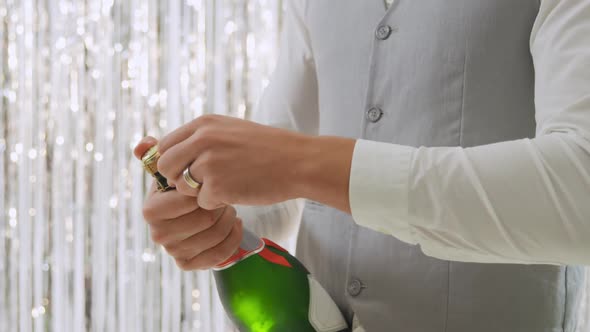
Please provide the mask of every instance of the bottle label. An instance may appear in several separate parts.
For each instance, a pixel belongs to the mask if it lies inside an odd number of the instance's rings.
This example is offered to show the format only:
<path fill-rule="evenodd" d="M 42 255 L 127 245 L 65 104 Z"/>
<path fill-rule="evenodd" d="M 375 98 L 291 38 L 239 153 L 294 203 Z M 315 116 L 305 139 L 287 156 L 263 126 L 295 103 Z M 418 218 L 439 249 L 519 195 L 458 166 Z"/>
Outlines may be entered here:
<path fill-rule="evenodd" d="M 268 261 L 275 264 L 280 265 L 291 268 L 293 266 L 289 262 L 285 257 L 270 250 L 267 248 L 271 247 L 287 254 L 288 256 L 288 251 L 278 245 L 270 240 L 263 238 L 265 244 L 265 248 L 259 253 L 259 256 Z"/>
<path fill-rule="evenodd" d="M 280 254 L 270 250 L 269 248 L 273 248 L 288 255 L 288 251 L 270 240 L 260 238 L 248 230 L 244 228 L 243 238 L 239 248 L 238 248 L 237 252 L 224 262 L 214 267 L 213 270 L 218 271 L 226 269 L 251 256 L 257 254 L 262 258 L 271 263 L 291 268 L 292 266 L 286 258 Z"/>

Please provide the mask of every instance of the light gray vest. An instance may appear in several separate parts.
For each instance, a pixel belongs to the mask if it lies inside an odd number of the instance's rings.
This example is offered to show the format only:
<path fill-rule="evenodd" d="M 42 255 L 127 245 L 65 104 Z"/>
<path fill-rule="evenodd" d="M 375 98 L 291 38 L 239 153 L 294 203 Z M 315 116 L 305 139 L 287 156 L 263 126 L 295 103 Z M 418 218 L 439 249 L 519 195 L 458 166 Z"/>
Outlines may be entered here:
<path fill-rule="evenodd" d="M 534 73 L 529 47 L 530 32 L 539 7 L 539 0 L 396 0 L 386 13 L 383 0 L 311 0 L 306 18 L 317 68 L 320 106 L 320 133 L 416 146 L 472 146 L 533 136 L 535 127 L 533 95 Z M 405 244 L 392 237 L 357 226 L 350 216 L 315 202 L 307 202 L 298 241 L 298 256 L 330 293 L 350 320 L 355 312 L 368 332 L 574 332 L 583 269 L 571 267 L 477 264 L 444 261 L 426 257 L 418 247 Z M 382 109 L 382 116 L 367 111 L 374 107 Z"/>

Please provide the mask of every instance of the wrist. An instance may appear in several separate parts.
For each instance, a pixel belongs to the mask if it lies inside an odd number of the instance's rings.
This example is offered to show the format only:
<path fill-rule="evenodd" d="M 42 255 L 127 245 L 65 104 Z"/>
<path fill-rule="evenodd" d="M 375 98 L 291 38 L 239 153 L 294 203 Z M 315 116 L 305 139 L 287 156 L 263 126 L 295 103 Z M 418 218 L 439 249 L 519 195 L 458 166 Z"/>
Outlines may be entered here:
<path fill-rule="evenodd" d="M 314 180 L 317 176 L 320 161 L 319 159 L 321 148 L 321 137 L 315 136 L 302 136 L 297 147 L 297 153 L 298 157 L 293 166 L 295 172 L 295 176 L 292 180 L 292 187 L 294 198 L 301 198 L 312 199 L 313 194 Z"/>
<path fill-rule="evenodd" d="M 299 157 L 295 165 L 296 177 L 292 180 L 294 198 L 304 198 L 312 200 L 349 212 L 348 190 L 352 157 L 356 140 L 338 137 L 318 136 L 303 136 L 297 147 Z"/>
<path fill-rule="evenodd" d="M 286 150 L 286 157 L 283 164 L 285 179 L 284 188 L 289 199 L 304 198 L 308 198 L 308 190 L 314 171 L 313 161 L 316 155 L 317 137 L 313 137 L 297 133 L 292 136 L 290 141 Z"/>

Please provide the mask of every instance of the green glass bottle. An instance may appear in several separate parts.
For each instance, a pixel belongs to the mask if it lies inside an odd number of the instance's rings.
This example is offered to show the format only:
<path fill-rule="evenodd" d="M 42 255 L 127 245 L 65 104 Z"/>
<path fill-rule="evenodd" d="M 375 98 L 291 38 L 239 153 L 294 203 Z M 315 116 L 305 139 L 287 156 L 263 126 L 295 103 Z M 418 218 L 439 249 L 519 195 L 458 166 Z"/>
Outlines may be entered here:
<path fill-rule="evenodd" d="M 231 258 L 214 268 L 213 272 L 220 297 L 227 314 L 241 332 L 337 332 L 348 331 L 348 326 L 339 309 L 329 295 L 298 260 L 284 249 L 270 240 L 260 238 L 245 228 L 244 235 L 239 249 Z M 159 190 L 165 191 L 171 189 L 156 168 L 158 156 L 157 148 L 153 146 L 142 159 L 145 169 L 156 178 Z"/>

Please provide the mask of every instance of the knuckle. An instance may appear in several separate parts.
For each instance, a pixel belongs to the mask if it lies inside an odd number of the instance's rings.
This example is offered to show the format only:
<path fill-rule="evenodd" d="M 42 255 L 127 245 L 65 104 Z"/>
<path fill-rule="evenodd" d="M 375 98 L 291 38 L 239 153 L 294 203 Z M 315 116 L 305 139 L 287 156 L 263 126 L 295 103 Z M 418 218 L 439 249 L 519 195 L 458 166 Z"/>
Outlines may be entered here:
<path fill-rule="evenodd" d="M 182 258 L 184 250 L 183 249 L 179 244 L 170 244 L 165 246 L 166 251 L 169 255 L 178 259 Z"/>
<path fill-rule="evenodd" d="M 187 272 L 191 270 L 190 267 L 190 261 L 189 261 L 182 259 L 175 259 L 175 262 L 178 268 L 182 270 Z"/>
<path fill-rule="evenodd" d="M 185 182 L 184 180 L 180 179 L 175 182 L 176 190 L 181 194 L 187 196 L 196 196 L 196 194 L 195 189 L 190 188 Z"/>
<path fill-rule="evenodd" d="M 176 191 L 180 194 L 185 195 L 189 192 L 188 187 L 184 182 L 185 181 L 181 179 L 180 181 L 178 180 L 177 180 L 174 182 Z"/>
<path fill-rule="evenodd" d="M 237 216 L 237 211 L 234 207 L 230 205 L 229 207 L 228 205 L 224 214 L 232 218 L 236 218 Z"/>
<path fill-rule="evenodd" d="M 214 122 L 219 120 L 223 117 L 217 114 L 207 114 L 203 116 L 203 118 L 210 122 Z"/>
<path fill-rule="evenodd" d="M 159 244 L 164 244 L 166 236 L 164 232 L 157 230 L 152 230 L 151 233 L 151 238 L 154 243 Z"/>
<path fill-rule="evenodd" d="M 194 120 L 194 124 L 197 128 L 209 125 L 210 124 L 218 119 L 218 116 L 213 114 L 205 114 L 207 115 L 203 115 Z"/>
<path fill-rule="evenodd" d="M 197 145 L 206 148 L 213 144 L 215 140 L 215 130 L 213 130 L 208 127 L 202 127 L 192 135 L 193 145 Z"/>
<path fill-rule="evenodd" d="M 214 226 L 216 223 L 217 222 L 216 217 L 214 211 L 206 211 L 206 212 L 200 221 L 204 227 L 204 229 L 208 229 Z"/>
<path fill-rule="evenodd" d="M 197 160 L 198 162 L 198 167 L 203 168 L 207 169 L 211 164 L 215 162 L 215 154 L 210 151 L 212 150 L 204 150 L 199 156 Z"/>
<path fill-rule="evenodd" d="M 219 264 L 223 262 L 229 258 L 233 252 L 230 248 L 219 248 L 221 249 L 213 251 L 211 254 L 210 261 L 209 259 L 208 263 L 210 266 L 214 266 Z"/>
<path fill-rule="evenodd" d="M 191 144 L 191 145 L 195 146 L 196 144 L 201 143 L 203 139 L 202 135 L 202 131 L 204 130 L 197 130 L 187 139 Z"/>
<path fill-rule="evenodd" d="M 195 180 L 198 182 L 202 183 L 204 182 L 204 178 L 209 176 L 203 171 L 202 165 L 203 165 L 202 159 L 201 161 L 199 156 L 190 164 L 189 169 L 191 176 Z M 184 182 L 184 177 L 183 179 L 181 174 L 181 181 Z"/>
<path fill-rule="evenodd" d="M 227 218 L 226 209 L 227 208 L 222 208 L 214 210 L 211 211 L 212 217 L 216 222 L 219 221 L 225 220 Z"/>
<path fill-rule="evenodd" d="M 200 116 L 193 121 L 193 123 L 196 125 L 194 126 L 200 127 L 204 125 L 211 119 L 210 115 L 206 115 L 208 114 Z"/>
<path fill-rule="evenodd" d="M 231 233 L 235 226 L 237 219 L 232 217 L 229 215 L 225 215 L 225 217 L 223 217 L 223 223 L 220 222 L 219 226 L 219 232 L 221 238 L 222 236 L 224 240 L 229 237 Z"/>
<path fill-rule="evenodd" d="M 213 227 L 211 230 L 210 235 L 209 237 L 211 242 L 213 245 L 221 243 L 225 238 L 227 234 L 225 234 L 225 230 L 221 227 Z"/>
<path fill-rule="evenodd" d="M 222 251 L 215 251 L 215 252 L 211 254 L 209 260 L 208 258 L 207 265 L 209 266 L 213 266 L 217 265 L 221 263 L 225 260 L 225 253 Z"/>
<path fill-rule="evenodd" d="M 170 146 L 170 142 L 169 144 L 170 138 L 170 134 L 169 134 L 167 135 L 166 135 L 160 139 L 159 138 L 158 145 L 158 150 L 160 154 L 164 153 Z"/>

